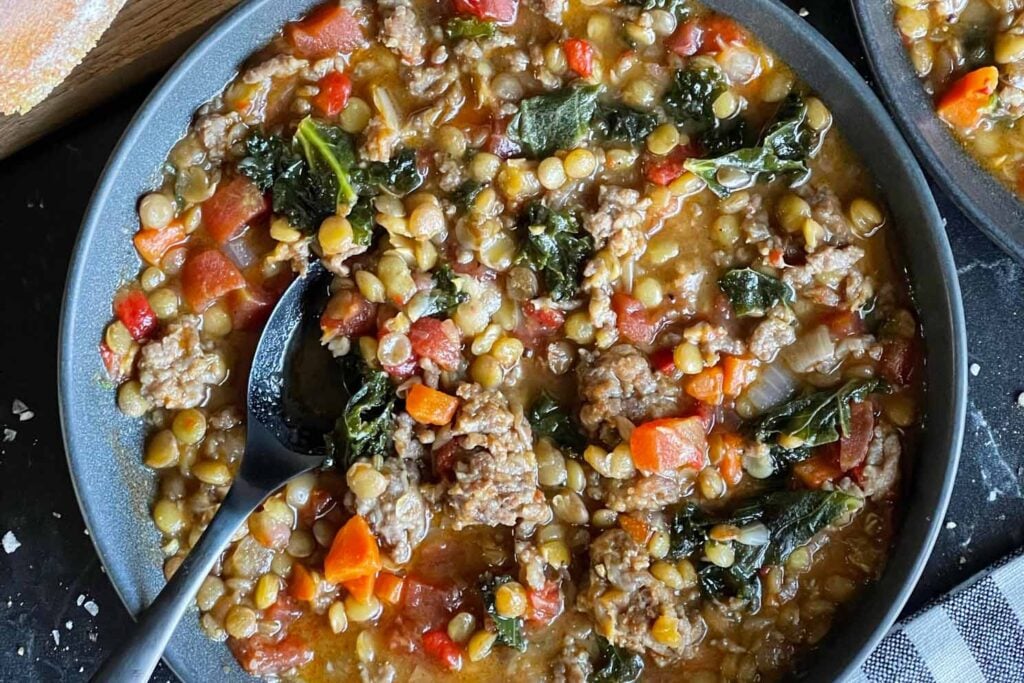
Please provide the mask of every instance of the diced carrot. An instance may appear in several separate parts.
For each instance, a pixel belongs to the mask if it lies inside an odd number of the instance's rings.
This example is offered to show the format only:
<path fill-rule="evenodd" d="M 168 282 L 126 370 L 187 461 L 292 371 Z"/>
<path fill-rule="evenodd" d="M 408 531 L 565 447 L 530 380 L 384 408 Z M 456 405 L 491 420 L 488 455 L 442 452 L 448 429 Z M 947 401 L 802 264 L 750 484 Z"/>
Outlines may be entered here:
<path fill-rule="evenodd" d="M 374 585 L 374 595 L 383 602 L 390 605 L 395 605 L 400 604 L 404 587 L 404 578 L 387 572 L 382 572 L 378 576 Z"/>
<path fill-rule="evenodd" d="M 646 544 L 650 537 L 652 532 L 648 524 L 643 520 L 631 515 L 621 515 L 618 519 L 619 524 L 622 529 L 628 533 L 633 540 L 640 544 Z"/>
<path fill-rule="evenodd" d="M 705 464 L 707 449 L 707 440 L 703 422 L 697 415 L 684 418 L 665 418 L 653 420 L 642 424 L 635 428 L 630 439 L 632 457 L 636 468 L 646 473 L 662 472 L 686 466 L 701 469 Z"/>
<path fill-rule="evenodd" d="M 454 416 L 459 404 L 459 399 L 455 397 L 421 384 L 414 384 L 408 391 L 406 399 L 406 409 L 410 416 L 419 423 L 426 425 L 443 426 L 448 424 Z"/>
<path fill-rule="evenodd" d="M 353 597 L 362 602 L 367 602 L 373 596 L 376 578 L 376 575 L 367 575 L 345 581 L 341 584 Z"/>
<path fill-rule="evenodd" d="M 731 486 L 738 484 L 742 477 L 742 459 L 744 440 L 740 435 L 732 432 L 717 432 L 708 436 L 710 462 L 717 467 L 724 480 Z"/>
<path fill-rule="evenodd" d="M 825 447 L 820 452 L 808 459 L 797 463 L 793 467 L 793 473 L 806 487 L 813 489 L 819 489 L 825 483 L 839 478 L 843 473 L 838 461 L 838 449 Z"/>
<path fill-rule="evenodd" d="M 236 176 L 228 182 L 220 185 L 214 194 L 202 204 L 202 219 L 207 232 L 219 244 L 224 244 L 238 236 L 246 225 L 269 210 L 269 204 L 265 196 L 253 182 L 244 176 Z"/>
<path fill-rule="evenodd" d="M 336 584 L 367 576 L 376 576 L 382 567 L 378 542 L 367 522 L 362 516 L 356 515 L 349 519 L 336 534 L 329 552 L 324 561 L 325 578 L 330 582 Z"/>
<path fill-rule="evenodd" d="M 327 117 L 336 117 L 347 105 L 352 88 L 351 80 L 348 75 L 333 71 L 324 76 L 318 83 L 319 92 L 312 100 L 313 105 Z"/>
<path fill-rule="evenodd" d="M 187 236 L 184 227 L 176 221 L 171 223 L 162 229 L 145 228 L 138 231 L 133 238 L 134 245 L 142 258 L 151 265 L 158 265 L 166 252 L 171 248 L 184 242 Z"/>
<path fill-rule="evenodd" d="M 303 565 L 295 562 L 292 566 L 292 574 L 289 587 L 289 591 L 294 598 L 301 601 L 308 601 L 312 600 L 316 597 L 317 587 L 317 581 L 315 575 Z"/>
<path fill-rule="evenodd" d="M 725 356 L 722 361 L 723 377 L 723 391 L 725 396 L 735 398 L 755 379 L 757 372 L 757 362 L 750 358 L 735 356 Z"/>
<path fill-rule="evenodd" d="M 591 44 L 586 40 L 575 38 L 569 38 L 563 44 L 563 48 L 569 68 L 583 78 L 589 78 L 593 72 L 594 50 Z"/>
<path fill-rule="evenodd" d="M 991 107 L 991 97 L 997 87 L 999 75 L 998 70 L 995 66 L 985 66 L 970 72 L 961 77 L 952 84 L 941 97 L 937 106 L 937 113 L 945 121 L 958 129 L 971 129 L 979 123 L 984 112 Z"/>
<path fill-rule="evenodd" d="M 352 13 L 336 4 L 325 4 L 312 12 L 303 20 L 288 24 L 285 29 L 286 37 L 300 55 L 307 58 L 320 58 L 330 56 L 336 53 L 350 53 L 365 41 L 359 22 Z"/>
<path fill-rule="evenodd" d="M 687 394 L 695 399 L 711 405 L 721 405 L 724 399 L 724 379 L 725 373 L 722 367 L 715 366 L 706 369 L 695 375 L 688 377 L 684 385 L 684 390 Z"/>
<path fill-rule="evenodd" d="M 236 266 L 222 253 L 214 248 L 189 256 L 181 271 L 182 292 L 187 303 L 194 312 L 202 312 L 216 299 L 232 291 L 246 286 L 246 280 Z"/>

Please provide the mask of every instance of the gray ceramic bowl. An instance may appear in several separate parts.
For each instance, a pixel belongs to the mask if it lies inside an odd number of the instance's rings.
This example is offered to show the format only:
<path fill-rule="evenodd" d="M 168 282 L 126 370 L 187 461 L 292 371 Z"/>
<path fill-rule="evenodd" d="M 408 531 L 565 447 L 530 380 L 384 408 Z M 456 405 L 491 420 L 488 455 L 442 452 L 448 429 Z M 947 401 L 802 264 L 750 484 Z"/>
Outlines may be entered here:
<path fill-rule="evenodd" d="M 901 129 L 930 173 L 970 219 L 1003 249 L 1018 259 L 1024 261 L 1024 202 L 975 161 L 936 114 L 933 101 L 917 77 L 894 23 L 894 9 L 892 0 L 851 0 L 865 51 L 874 74 Z"/>
<path fill-rule="evenodd" d="M 136 227 L 136 199 L 158 183 L 158 172 L 172 146 L 185 131 L 194 110 L 221 90 L 245 57 L 269 40 L 285 21 L 298 16 L 320 0 L 252 0 L 233 12 L 202 38 L 167 75 L 139 111 L 116 148 L 97 187 L 74 252 L 66 290 L 60 338 L 59 383 L 62 420 L 70 470 L 87 525 L 109 577 L 132 614 L 151 601 L 163 585 L 159 539 L 147 513 L 154 482 L 140 462 L 142 425 L 119 414 L 96 349 L 110 315 L 110 302 L 118 286 L 135 275 L 140 265 L 130 239 Z M 706 0 L 711 7 L 730 14 L 752 29 L 822 95 L 853 148 L 872 152 L 864 158 L 883 190 L 905 247 L 903 257 L 911 277 L 927 340 L 927 423 L 919 459 L 910 478 L 899 533 L 885 574 L 857 605 L 855 618 L 839 619 L 833 631 L 797 675 L 834 682 L 858 665 L 891 625 L 914 586 L 938 533 L 953 483 L 961 440 L 966 390 L 965 329 L 955 269 L 941 221 L 920 170 L 874 95 L 835 50 L 791 11 L 770 0 Z M 166 653 L 166 661 L 185 681 L 248 681 L 224 646 L 205 639 L 192 612 L 179 627 Z"/>

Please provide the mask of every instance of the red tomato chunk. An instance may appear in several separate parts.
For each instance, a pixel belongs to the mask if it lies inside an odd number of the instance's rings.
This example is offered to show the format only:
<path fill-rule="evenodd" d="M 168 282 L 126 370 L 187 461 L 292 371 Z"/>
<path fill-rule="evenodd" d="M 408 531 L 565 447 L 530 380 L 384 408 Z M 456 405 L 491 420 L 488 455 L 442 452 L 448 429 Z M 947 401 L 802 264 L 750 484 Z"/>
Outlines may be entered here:
<path fill-rule="evenodd" d="M 115 305 L 116 316 L 125 326 L 135 341 L 141 341 L 147 339 L 157 328 L 157 317 L 150 305 L 146 296 L 142 291 L 134 290 L 118 300 Z"/>
<path fill-rule="evenodd" d="M 462 667 L 462 650 L 444 631 L 436 630 L 424 634 L 423 639 L 424 649 L 433 659 L 446 669 L 450 671 L 459 671 Z"/>
<path fill-rule="evenodd" d="M 454 0 L 454 6 L 457 12 L 472 15 L 482 19 L 495 21 L 505 24 L 514 22 L 518 11 L 518 0 Z"/>
<path fill-rule="evenodd" d="M 246 225 L 269 210 L 269 203 L 257 186 L 244 176 L 237 176 L 229 182 L 220 186 L 214 194 L 202 206 L 203 221 L 207 231 L 217 243 L 223 244 L 239 236 Z"/>
<path fill-rule="evenodd" d="M 589 78 L 593 73 L 594 50 L 590 43 L 585 40 L 574 38 L 567 39 L 563 46 L 569 68 L 584 78 Z"/>
<path fill-rule="evenodd" d="M 226 256 L 216 249 L 211 249 L 190 256 L 183 267 L 181 274 L 183 297 L 194 312 L 202 312 L 216 299 L 232 291 L 246 286 L 246 280 L 236 266 Z"/>
<path fill-rule="evenodd" d="M 336 5 L 324 5 L 314 11 L 302 21 L 289 24 L 285 30 L 287 38 L 301 56 L 309 58 L 317 58 L 326 57 L 336 53 L 349 53 L 365 41 L 358 21 L 348 10 Z"/>
<path fill-rule="evenodd" d="M 351 80 L 346 74 L 331 72 L 322 78 L 318 84 L 320 91 L 313 99 L 313 103 L 320 112 L 329 117 L 335 117 L 346 107 L 352 90 Z"/>

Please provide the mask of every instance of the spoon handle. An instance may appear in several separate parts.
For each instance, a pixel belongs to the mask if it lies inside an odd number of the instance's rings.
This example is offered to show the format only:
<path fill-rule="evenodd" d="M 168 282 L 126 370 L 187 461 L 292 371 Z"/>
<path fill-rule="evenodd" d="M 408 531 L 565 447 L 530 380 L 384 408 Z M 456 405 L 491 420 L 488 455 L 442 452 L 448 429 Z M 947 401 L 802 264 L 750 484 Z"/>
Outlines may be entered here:
<path fill-rule="evenodd" d="M 153 602 L 138 618 L 134 632 L 114 654 L 110 656 L 93 678 L 94 683 L 146 683 L 158 663 L 179 621 L 214 564 L 237 529 L 268 493 L 238 479 L 229 491 L 216 514 L 197 543 Z"/>

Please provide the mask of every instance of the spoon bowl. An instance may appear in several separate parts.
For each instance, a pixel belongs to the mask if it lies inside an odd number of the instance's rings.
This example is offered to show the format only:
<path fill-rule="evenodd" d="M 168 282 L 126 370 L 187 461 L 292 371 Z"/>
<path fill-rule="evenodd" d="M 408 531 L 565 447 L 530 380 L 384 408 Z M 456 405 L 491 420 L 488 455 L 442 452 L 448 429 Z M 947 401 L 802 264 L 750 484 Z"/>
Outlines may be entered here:
<path fill-rule="evenodd" d="M 247 390 L 247 426 L 246 445 L 237 476 L 215 515 L 195 546 L 151 605 L 139 616 L 134 634 L 111 656 L 94 676 L 94 682 L 123 683 L 148 681 L 176 627 L 199 587 L 239 527 L 266 498 L 294 477 L 322 465 L 331 452 L 324 436 L 332 427 L 329 411 L 317 397 L 297 394 L 288 380 L 298 354 L 308 363 L 311 355 L 330 356 L 319 344 L 302 344 L 312 331 L 319 316 L 309 314 L 319 309 L 326 297 L 330 275 L 317 260 L 289 285 L 273 309 L 261 334 L 251 368 Z"/>

